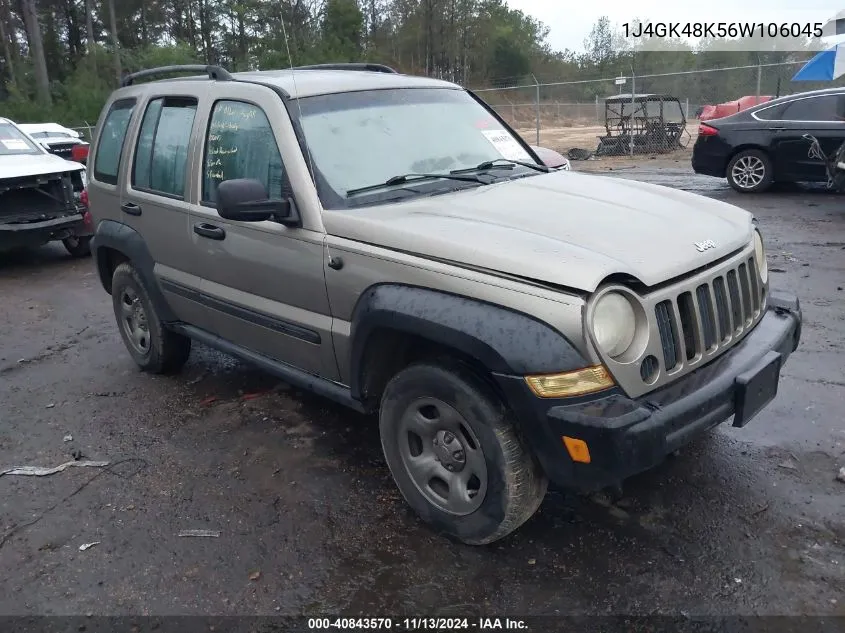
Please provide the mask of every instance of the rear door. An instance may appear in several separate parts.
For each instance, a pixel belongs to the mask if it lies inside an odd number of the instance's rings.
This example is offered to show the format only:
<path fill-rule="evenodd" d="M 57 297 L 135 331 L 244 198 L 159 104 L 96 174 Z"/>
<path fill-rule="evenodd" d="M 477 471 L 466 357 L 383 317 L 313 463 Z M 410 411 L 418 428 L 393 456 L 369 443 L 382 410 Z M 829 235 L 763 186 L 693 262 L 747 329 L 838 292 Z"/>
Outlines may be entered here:
<path fill-rule="evenodd" d="M 141 235 L 155 263 L 154 272 L 168 303 L 180 320 L 202 326 L 211 324 L 208 312 L 194 298 L 199 291 L 201 279 L 191 273 L 190 224 L 191 174 L 196 168 L 192 161 L 194 145 L 202 135 L 197 113 L 200 102 L 207 89 L 206 82 L 180 82 L 171 86 L 166 83 L 156 84 L 139 104 L 143 111 L 139 124 L 135 126 L 133 142 L 130 151 L 130 163 L 121 200 L 121 209 L 124 220 Z"/>
<path fill-rule="evenodd" d="M 785 180 L 823 182 L 827 180 L 827 172 L 824 161 L 825 157 L 831 157 L 845 139 L 845 94 L 827 94 L 800 98 L 779 107 L 778 118 L 768 122 L 773 135 L 773 143 L 776 168 L 776 173 Z M 814 149 L 812 141 L 807 135 L 817 138 L 823 157 Z M 762 118 L 767 111 L 763 110 L 757 115 Z"/>

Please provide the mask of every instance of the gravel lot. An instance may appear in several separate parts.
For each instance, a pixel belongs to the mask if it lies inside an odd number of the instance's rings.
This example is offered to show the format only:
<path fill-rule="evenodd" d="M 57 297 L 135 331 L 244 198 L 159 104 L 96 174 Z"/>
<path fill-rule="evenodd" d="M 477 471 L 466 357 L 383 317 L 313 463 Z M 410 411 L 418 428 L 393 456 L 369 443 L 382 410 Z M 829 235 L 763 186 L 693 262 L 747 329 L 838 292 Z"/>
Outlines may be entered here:
<path fill-rule="evenodd" d="M 118 338 L 110 303 L 89 260 L 71 261 L 59 245 L 0 259 L 0 467 L 59 465 L 80 450 L 86 459 L 110 461 L 106 469 L 73 468 L 48 477 L 0 476 L 0 614 L 270 614 L 319 613 L 439 615 L 520 614 L 845 614 L 845 485 L 835 478 L 845 459 L 845 197 L 799 189 L 756 196 L 734 195 L 721 181 L 690 176 L 687 169 L 650 166 L 612 172 L 722 198 L 757 213 L 768 244 L 773 285 L 798 293 L 806 316 L 802 345 L 787 363 L 777 400 L 744 430 L 721 426 L 657 469 L 628 481 L 621 499 L 573 496 L 552 489 L 538 514 L 516 534 L 489 548 L 464 547 L 432 535 L 411 513 L 397 493 L 382 458 L 375 421 L 287 387 L 271 377 L 197 345 L 183 374 L 172 379 L 139 374 Z M 219 530 L 218 538 L 178 537 L 186 529 Z M 80 544 L 100 542 L 83 552 Z"/>

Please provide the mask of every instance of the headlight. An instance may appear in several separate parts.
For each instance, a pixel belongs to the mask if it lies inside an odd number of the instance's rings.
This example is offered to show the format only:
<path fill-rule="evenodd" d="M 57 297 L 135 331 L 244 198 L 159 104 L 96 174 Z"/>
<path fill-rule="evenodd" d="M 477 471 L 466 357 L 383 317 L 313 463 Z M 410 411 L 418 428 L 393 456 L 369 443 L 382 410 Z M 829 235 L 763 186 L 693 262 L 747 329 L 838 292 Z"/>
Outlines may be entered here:
<path fill-rule="evenodd" d="M 633 344 L 636 333 L 636 316 L 634 307 L 629 299 L 619 292 L 610 292 L 598 300 L 593 309 L 592 330 L 597 343 L 603 352 L 614 358 L 622 354 Z"/>
<path fill-rule="evenodd" d="M 766 256 L 762 238 L 759 232 L 755 229 L 754 234 L 754 239 L 755 259 L 761 281 L 765 284 L 767 281 L 768 273 Z"/>

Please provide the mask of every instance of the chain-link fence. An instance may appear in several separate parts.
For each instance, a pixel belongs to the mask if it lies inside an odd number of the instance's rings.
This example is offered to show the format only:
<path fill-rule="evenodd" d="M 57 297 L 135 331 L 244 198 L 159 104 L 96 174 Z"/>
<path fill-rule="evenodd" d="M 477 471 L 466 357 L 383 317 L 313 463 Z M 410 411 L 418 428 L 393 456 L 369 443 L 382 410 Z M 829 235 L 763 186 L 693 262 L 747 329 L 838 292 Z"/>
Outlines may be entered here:
<path fill-rule="evenodd" d="M 626 76 L 555 82 L 537 81 L 528 84 L 473 89 L 530 143 L 551 148 L 566 154 L 572 149 L 585 150 L 577 153 L 581 158 L 589 154 L 612 156 L 651 155 L 687 151 L 694 143 L 702 110 L 706 107 L 747 97 L 752 99 L 779 96 L 834 85 L 830 83 L 791 82 L 791 78 L 804 61 L 705 69 L 666 73 L 630 73 Z M 90 141 L 94 133 L 93 125 L 86 122 L 69 127 L 81 133 L 83 140 Z"/>
<path fill-rule="evenodd" d="M 85 141 L 90 143 L 93 138 L 94 134 L 94 127 L 86 122 L 82 125 L 68 128 L 80 134 L 81 139 Z"/>
<path fill-rule="evenodd" d="M 758 98 L 774 97 L 829 86 L 825 84 L 792 83 L 791 78 L 803 62 L 783 63 L 708 69 L 670 73 L 634 74 L 618 78 L 608 78 L 475 89 L 496 111 L 530 143 L 545 146 L 566 154 L 573 148 L 599 156 L 659 154 L 689 150 L 696 138 L 700 117 L 706 106 L 729 102 L 745 97 L 744 104 L 755 103 Z"/>

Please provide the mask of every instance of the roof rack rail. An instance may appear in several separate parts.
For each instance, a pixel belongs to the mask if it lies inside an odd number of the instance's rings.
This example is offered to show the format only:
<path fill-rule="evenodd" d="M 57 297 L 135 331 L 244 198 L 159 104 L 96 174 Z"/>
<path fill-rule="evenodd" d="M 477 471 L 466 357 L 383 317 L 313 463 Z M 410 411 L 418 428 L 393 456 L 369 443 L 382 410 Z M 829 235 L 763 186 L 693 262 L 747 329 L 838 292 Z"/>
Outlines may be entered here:
<path fill-rule="evenodd" d="M 223 81 L 229 81 L 233 79 L 232 75 L 225 69 L 219 66 L 213 65 L 173 65 L 147 69 L 126 75 L 121 79 L 121 86 L 125 87 L 131 85 L 138 79 L 150 76 L 174 73 L 191 72 L 208 74 L 209 79 Z"/>
<path fill-rule="evenodd" d="M 384 64 L 360 62 L 351 62 L 349 63 L 329 63 L 300 66 L 294 67 L 294 70 L 343 70 L 362 71 L 377 72 L 393 74 L 398 74 L 396 70 Z"/>

